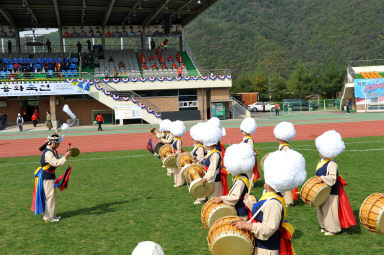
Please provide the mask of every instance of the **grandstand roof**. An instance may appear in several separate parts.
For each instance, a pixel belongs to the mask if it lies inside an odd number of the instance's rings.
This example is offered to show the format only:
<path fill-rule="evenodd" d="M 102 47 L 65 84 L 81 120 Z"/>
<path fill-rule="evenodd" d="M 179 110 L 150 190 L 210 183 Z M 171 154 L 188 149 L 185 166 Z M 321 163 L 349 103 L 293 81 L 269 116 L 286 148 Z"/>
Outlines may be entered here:
<path fill-rule="evenodd" d="M 181 24 L 185 26 L 205 10 L 218 0 L 116 0 L 67 0 L 63 1 L 57 0 L 7 0 L 0 2 L 0 25 L 10 25 L 22 28 L 55 28 L 65 26 L 84 26 L 89 25 L 93 26 L 118 25 L 154 25 L 163 24 L 165 19 L 169 16 L 172 24 Z"/>

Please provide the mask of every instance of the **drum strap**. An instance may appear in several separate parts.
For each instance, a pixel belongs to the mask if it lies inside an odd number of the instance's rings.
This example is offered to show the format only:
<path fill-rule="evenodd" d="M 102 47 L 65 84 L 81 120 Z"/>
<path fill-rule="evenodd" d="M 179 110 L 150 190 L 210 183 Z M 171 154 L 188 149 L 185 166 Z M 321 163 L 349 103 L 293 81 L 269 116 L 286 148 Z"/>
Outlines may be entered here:
<path fill-rule="evenodd" d="M 285 142 L 282 144 L 280 144 L 279 149 L 280 152 L 284 147 L 289 146 L 287 147 L 291 148 L 291 145 L 289 143 Z"/>
<path fill-rule="evenodd" d="M 325 164 L 330 161 L 331 161 L 331 159 L 325 158 L 324 158 L 320 160 L 316 167 L 316 171 L 319 169 Z"/>

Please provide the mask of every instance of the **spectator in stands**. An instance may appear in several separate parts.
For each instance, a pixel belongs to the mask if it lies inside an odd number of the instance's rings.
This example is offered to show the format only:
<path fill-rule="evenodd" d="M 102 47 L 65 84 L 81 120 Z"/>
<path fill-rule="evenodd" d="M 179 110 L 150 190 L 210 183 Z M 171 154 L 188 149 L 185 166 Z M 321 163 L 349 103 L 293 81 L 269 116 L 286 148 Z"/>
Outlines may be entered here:
<path fill-rule="evenodd" d="M 166 49 L 168 49 L 168 39 L 165 39 L 163 42 L 163 47 Z"/>
<path fill-rule="evenodd" d="M 164 64 L 162 64 L 161 67 L 162 70 L 167 69 L 167 66 Z"/>
<path fill-rule="evenodd" d="M 88 52 L 91 52 L 91 42 L 88 38 L 87 42 Z"/>
<path fill-rule="evenodd" d="M 144 54 L 141 53 L 139 56 L 141 64 L 145 64 L 146 62 L 144 55 Z"/>
<path fill-rule="evenodd" d="M 103 131 L 102 126 L 101 126 L 104 122 L 103 116 L 99 113 L 98 113 L 96 117 L 96 121 L 98 124 L 98 131 Z"/>
<path fill-rule="evenodd" d="M 160 54 L 158 54 L 158 57 L 159 63 L 163 64 L 164 63 L 165 63 L 164 57 Z"/>
<path fill-rule="evenodd" d="M 31 61 L 28 66 L 28 71 L 31 72 L 34 70 L 32 61 Z"/>
<path fill-rule="evenodd" d="M 173 61 L 173 58 L 170 54 L 167 59 L 168 59 L 169 62 Z"/>
<path fill-rule="evenodd" d="M 149 69 L 148 68 L 148 67 L 145 63 L 143 66 L 142 64 L 142 69 L 145 70 Z"/>
<path fill-rule="evenodd" d="M 155 62 L 152 66 L 152 70 L 156 69 L 157 71 L 158 69 L 158 67 Z"/>
<path fill-rule="evenodd" d="M 78 49 L 78 53 L 81 54 L 82 48 L 82 46 L 79 40 L 78 43 L 76 45 Z"/>
<path fill-rule="evenodd" d="M 21 66 L 23 70 L 27 68 L 27 65 L 25 61 L 23 61 L 21 65 Z"/>
<path fill-rule="evenodd" d="M 159 45 L 156 50 L 156 54 L 160 54 L 161 52 L 161 46 Z"/>
<path fill-rule="evenodd" d="M 46 73 L 46 69 L 44 65 L 41 72 L 43 73 Z"/>
<path fill-rule="evenodd" d="M 131 35 L 136 35 L 134 31 L 132 30 L 134 29 L 132 25 L 131 27 L 130 25 L 128 35 L 133 36 Z"/>
<path fill-rule="evenodd" d="M 275 115 L 278 116 L 279 116 L 280 106 L 278 103 L 275 103 Z"/>
<path fill-rule="evenodd" d="M 43 66 L 44 68 L 48 68 L 48 63 L 45 61 L 44 60 Z"/>
<path fill-rule="evenodd" d="M 12 74 L 15 73 L 15 68 L 12 68 L 11 71 Z"/>
<path fill-rule="evenodd" d="M 109 69 L 106 67 L 105 68 L 104 72 L 105 78 L 108 78 L 110 73 Z"/>
<path fill-rule="evenodd" d="M 17 61 L 16 61 L 13 66 L 16 71 L 20 66 Z"/>
<path fill-rule="evenodd" d="M 181 77 L 182 75 L 182 68 L 180 65 L 177 70 L 178 77 Z"/>
<path fill-rule="evenodd" d="M 121 36 L 124 37 L 128 35 L 128 31 L 127 33 L 125 26 L 122 26 Z"/>
<path fill-rule="evenodd" d="M 151 63 L 154 62 L 155 59 L 154 56 L 150 55 L 152 56 L 149 56 L 149 59 Z"/>
<path fill-rule="evenodd" d="M 20 113 L 19 112 L 16 120 L 16 124 L 17 123 L 19 128 L 19 132 L 22 132 L 23 130 L 23 126 L 24 120 Z"/>
<path fill-rule="evenodd" d="M 151 43 L 150 41 L 151 49 L 152 50 L 154 50 L 156 46 L 156 44 L 153 38 L 151 38 Z"/>
<path fill-rule="evenodd" d="M 8 52 L 11 53 L 12 51 L 12 43 L 9 39 L 7 45 L 8 43 Z"/>
<path fill-rule="evenodd" d="M 114 78 L 118 78 L 119 73 L 116 66 L 114 68 Z"/>
<path fill-rule="evenodd" d="M 94 64 L 95 68 L 98 67 L 96 68 L 100 68 L 100 65 L 97 59 L 96 59 Z"/>
<path fill-rule="evenodd" d="M 124 68 L 125 70 L 125 65 L 121 60 L 119 63 L 119 68 Z"/>
<path fill-rule="evenodd" d="M 171 66 L 172 68 L 173 69 L 177 69 L 177 65 L 174 63 L 173 62 Z"/>
<path fill-rule="evenodd" d="M 115 61 L 113 59 L 111 55 L 109 58 L 109 61 L 110 63 Z"/>
<path fill-rule="evenodd" d="M 50 43 L 49 39 L 47 39 L 46 46 L 48 53 L 51 53 L 52 48 L 51 47 L 51 41 Z"/>

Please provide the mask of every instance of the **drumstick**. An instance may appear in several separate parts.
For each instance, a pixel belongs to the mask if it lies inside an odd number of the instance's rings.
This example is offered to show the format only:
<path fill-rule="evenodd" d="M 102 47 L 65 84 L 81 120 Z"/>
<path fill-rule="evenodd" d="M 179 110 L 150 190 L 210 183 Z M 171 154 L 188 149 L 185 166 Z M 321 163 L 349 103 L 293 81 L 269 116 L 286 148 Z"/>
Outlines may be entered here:
<path fill-rule="evenodd" d="M 250 187 L 247 193 L 249 195 L 250 194 L 253 187 L 254 183 L 253 184 L 254 173 L 252 173 L 251 184 L 250 182 Z"/>

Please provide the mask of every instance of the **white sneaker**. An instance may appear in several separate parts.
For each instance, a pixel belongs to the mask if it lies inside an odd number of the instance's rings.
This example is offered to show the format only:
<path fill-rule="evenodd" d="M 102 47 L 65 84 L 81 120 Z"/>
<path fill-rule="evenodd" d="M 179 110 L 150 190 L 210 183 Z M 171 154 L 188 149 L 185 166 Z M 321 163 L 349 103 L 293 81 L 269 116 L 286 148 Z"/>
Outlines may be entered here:
<path fill-rule="evenodd" d="M 321 232 L 324 233 L 326 232 L 326 230 L 322 228 L 321 227 Z"/>
<path fill-rule="evenodd" d="M 194 204 L 203 204 L 203 201 L 197 200 L 196 201 L 195 199 Z"/>
<path fill-rule="evenodd" d="M 333 233 L 325 231 L 324 234 L 326 236 L 332 236 L 336 234 Z"/>
<path fill-rule="evenodd" d="M 57 222 L 61 220 L 58 218 L 54 218 L 50 220 L 45 220 L 45 222 Z"/>

